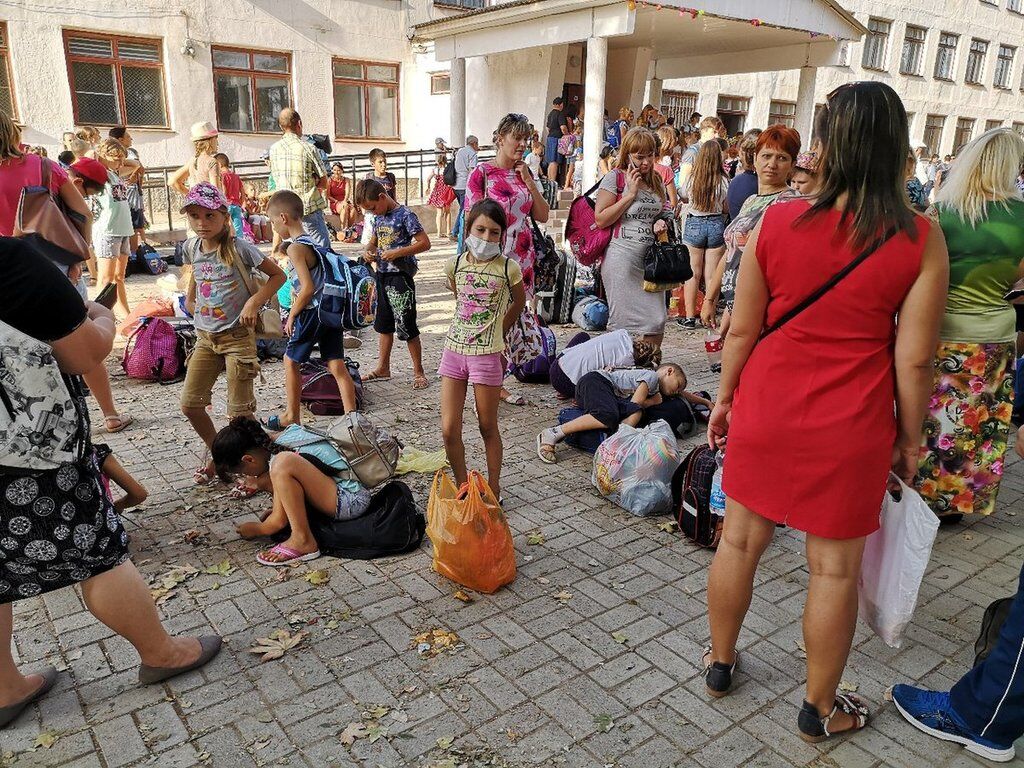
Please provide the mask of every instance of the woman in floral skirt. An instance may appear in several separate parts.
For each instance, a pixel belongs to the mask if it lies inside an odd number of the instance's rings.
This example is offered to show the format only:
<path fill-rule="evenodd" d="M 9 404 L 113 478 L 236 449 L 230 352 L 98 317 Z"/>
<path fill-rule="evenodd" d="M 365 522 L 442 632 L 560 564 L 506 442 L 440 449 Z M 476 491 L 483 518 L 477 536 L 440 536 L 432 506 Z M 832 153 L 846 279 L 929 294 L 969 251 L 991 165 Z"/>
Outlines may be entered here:
<path fill-rule="evenodd" d="M 988 131 L 966 147 L 955 162 L 938 195 L 932 214 L 940 224 L 949 247 L 950 287 L 936 358 L 936 381 L 925 424 L 917 484 L 923 498 L 944 522 L 955 523 L 965 514 L 990 514 L 994 509 L 1003 469 L 1012 409 L 1012 376 L 1015 351 L 1015 311 L 1003 298 L 1021 274 L 1024 257 L 1024 201 L 1014 183 L 1024 158 L 1024 139 L 1007 127 Z"/>

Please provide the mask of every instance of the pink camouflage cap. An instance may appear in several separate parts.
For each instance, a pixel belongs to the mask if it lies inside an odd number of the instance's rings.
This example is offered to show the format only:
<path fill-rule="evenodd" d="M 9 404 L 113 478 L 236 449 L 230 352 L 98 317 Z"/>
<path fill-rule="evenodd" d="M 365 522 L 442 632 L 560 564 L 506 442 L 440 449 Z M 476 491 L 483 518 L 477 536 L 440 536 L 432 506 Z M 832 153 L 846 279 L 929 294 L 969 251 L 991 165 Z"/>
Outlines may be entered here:
<path fill-rule="evenodd" d="M 179 212 L 184 214 L 188 208 L 195 205 L 212 210 L 227 210 L 228 202 L 218 188 L 208 182 L 199 182 L 190 188 L 184 202 Z"/>

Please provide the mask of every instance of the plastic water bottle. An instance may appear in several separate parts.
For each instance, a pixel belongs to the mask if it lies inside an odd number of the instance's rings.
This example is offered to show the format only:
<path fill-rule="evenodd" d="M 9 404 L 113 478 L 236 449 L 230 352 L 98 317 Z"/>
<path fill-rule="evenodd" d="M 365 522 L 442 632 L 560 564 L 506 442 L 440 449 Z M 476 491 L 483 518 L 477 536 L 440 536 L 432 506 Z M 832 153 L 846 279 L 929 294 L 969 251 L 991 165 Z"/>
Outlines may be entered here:
<path fill-rule="evenodd" d="M 711 513 L 719 517 L 725 517 L 726 497 L 722 488 L 722 484 L 724 461 L 724 451 L 718 450 L 715 456 L 716 469 L 712 479 L 709 506 Z"/>
<path fill-rule="evenodd" d="M 710 329 L 706 332 L 705 339 L 705 349 L 708 357 L 710 370 L 714 373 L 721 373 L 722 359 L 723 340 L 720 334 L 716 331 Z"/>

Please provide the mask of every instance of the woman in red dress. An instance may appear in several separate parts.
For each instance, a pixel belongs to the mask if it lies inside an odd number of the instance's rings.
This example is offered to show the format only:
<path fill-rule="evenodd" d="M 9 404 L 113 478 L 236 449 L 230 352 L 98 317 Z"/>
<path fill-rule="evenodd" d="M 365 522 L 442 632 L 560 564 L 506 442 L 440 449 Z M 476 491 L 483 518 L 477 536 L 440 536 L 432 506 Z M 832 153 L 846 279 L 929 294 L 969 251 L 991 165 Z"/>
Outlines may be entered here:
<path fill-rule="evenodd" d="M 857 585 L 865 537 L 878 528 L 880 509 L 890 470 L 909 483 L 915 472 L 923 419 L 932 384 L 932 364 L 948 281 L 948 260 L 941 230 L 910 210 L 903 187 L 903 160 L 909 150 L 907 116 L 898 95 L 886 84 L 860 81 L 835 90 L 819 118 L 818 131 L 822 143 L 821 186 L 815 197 L 783 201 L 770 207 L 752 233 L 740 266 L 734 314 L 724 349 L 722 383 L 707 433 L 710 444 L 727 447 L 723 483 L 727 501 L 723 536 L 710 571 L 708 595 L 712 644 L 704 658 L 705 680 L 711 696 L 727 694 L 738 659 L 736 641 L 752 597 L 755 570 L 779 522 L 806 533 L 806 554 L 810 579 L 802 624 L 807 658 L 807 692 L 797 723 L 801 738 L 817 742 L 835 733 L 864 727 L 869 710 L 855 695 L 836 693 L 852 642 L 857 616 Z M 880 243 L 875 251 L 812 305 L 762 340 L 760 335 L 867 249 Z"/>

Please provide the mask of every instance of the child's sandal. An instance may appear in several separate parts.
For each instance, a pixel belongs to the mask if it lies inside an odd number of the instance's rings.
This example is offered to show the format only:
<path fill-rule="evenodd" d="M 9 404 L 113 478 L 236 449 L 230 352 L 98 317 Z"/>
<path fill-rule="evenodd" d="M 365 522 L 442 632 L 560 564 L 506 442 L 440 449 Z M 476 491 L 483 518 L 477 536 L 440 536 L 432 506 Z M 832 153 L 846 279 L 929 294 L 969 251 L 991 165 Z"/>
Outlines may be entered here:
<path fill-rule="evenodd" d="M 828 715 L 821 717 L 817 709 L 809 702 L 805 700 L 798 716 L 799 737 L 807 743 L 818 743 L 827 739 L 832 736 L 859 730 L 865 727 L 869 719 L 870 711 L 862 699 L 851 694 L 845 693 L 836 695 L 834 706 Z M 840 710 L 854 718 L 854 725 L 850 728 L 834 733 L 830 732 L 829 727 L 833 718 Z"/>
<path fill-rule="evenodd" d="M 321 554 L 320 550 L 318 549 L 311 553 L 302 553 L 295 550 L 282 544 L 277 544 L 265 553 L 268 555 L 275 555 L 284 558 L 279 560 L 270 560 L 265 557 L 263 553 L 258 553 L 256 559 L 260 564 L 271 567 L 276 567 L 289 566 L 295 563 L 309 561 L 319 558 Z"/>
<path fill-rule="evenodd" d="M 211 473 L 206 466 L 200 466 L 193 472 L 193 480 L 195 484 L 203 486 L 213 484 L 217 479 L 216 474 Z"/>

